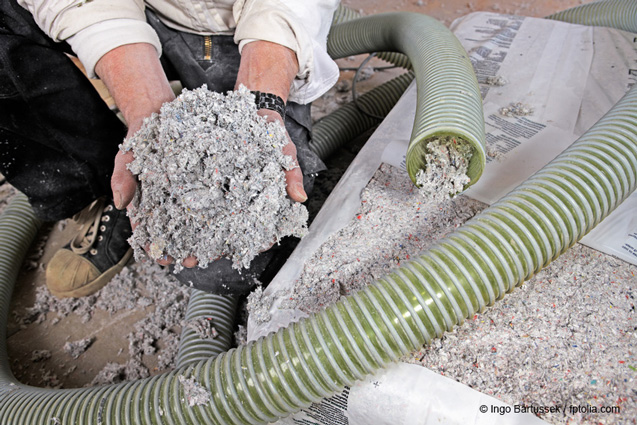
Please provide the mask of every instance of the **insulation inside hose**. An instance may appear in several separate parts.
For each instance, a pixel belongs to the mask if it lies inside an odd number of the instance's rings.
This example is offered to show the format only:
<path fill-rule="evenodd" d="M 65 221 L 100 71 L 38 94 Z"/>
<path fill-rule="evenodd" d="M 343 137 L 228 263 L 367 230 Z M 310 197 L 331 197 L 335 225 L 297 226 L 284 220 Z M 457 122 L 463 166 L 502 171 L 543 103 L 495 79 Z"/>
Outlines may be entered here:
<path fill-rule="evenodd" d="M 62 424 L 260 424 L 285 416 L 337 391 L 436 337 L 496 300 L 531 276 L 570 247 L 634 191 L 637 184 L 637 88 L 633 88 L 595 126 L 552 162 L 500 201 L 480 214 L 416 259 L 354 295 L 344 299 L 320 313 L 268 336 L 212 358 L 187 365 L 167 374 L 125 384 L 72 390 L 52 390 L 33 388 L 16 382 L 9 369 L 5 343 L 0 345 L 0 424 L 52 424 L 56 418 Z M 37 228 L 37 223 L 24 197 L 18 197 L 0 218 L 0 303 L 2 336 L 5 342 L 10 298 L 17 271 Z M 193 377 L 210 392 L 212 400 L 204 405 L 189 406 L 178 376 Z"/>

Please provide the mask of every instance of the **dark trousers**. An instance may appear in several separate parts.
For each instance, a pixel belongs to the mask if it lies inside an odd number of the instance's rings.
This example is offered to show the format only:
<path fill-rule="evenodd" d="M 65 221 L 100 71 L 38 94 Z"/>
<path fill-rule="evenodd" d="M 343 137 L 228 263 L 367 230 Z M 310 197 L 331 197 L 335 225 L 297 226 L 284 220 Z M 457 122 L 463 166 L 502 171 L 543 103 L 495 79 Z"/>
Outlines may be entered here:
<path fill-rule="evenodd" d="M 126 133 L 125 127 L 109 109 L 88 80 L 66 54 L 69 50 L 67 43 L 54 43 L 36 26 L 30 14 L 12 0 L 0 0 L 1 9 L 0 22 L 0 171 L 12 185 L 27 195 L 38 217 L 45 220 L 55 220 L 71 216 L 100 196 L 110 194 L 110 178 L 115 154 Z"/>
<path fill-rule="evenodd" d="M 110 181 L 114 159 L 119 145 L 126 134 L 126 129 L 100 97 L 88 80 L 69 58 L 70 49 L 67 43 L 55 43 L 38 28 L 29 12 L 16 4 L 15 0 L 0 0 L 0 135 L 0 171 L 12 185 L 27 195 L 38 217 L 49 222 L 72 216 L 100 196 L 111 196 Z M 209 89 L 223 93 L 234 88 L 240 57 L 231 36 L 212 36 L 212 49 L 204 53 L 204 37 L 175 31 L 162 24 L 152 12 L 147 11 L 147 21 L 157 32 L 163 47 L 162 64 L 169 79 L 179 79 L 186 88 L 193 89 L 207 83 Z M 322 162 L 309 148 L 311 122 L 309 105 L 300 105 L 289 102 L 286 127 L 295 145 L 307 192 L 311 191 L 313 175 L 325 168 Z"/>

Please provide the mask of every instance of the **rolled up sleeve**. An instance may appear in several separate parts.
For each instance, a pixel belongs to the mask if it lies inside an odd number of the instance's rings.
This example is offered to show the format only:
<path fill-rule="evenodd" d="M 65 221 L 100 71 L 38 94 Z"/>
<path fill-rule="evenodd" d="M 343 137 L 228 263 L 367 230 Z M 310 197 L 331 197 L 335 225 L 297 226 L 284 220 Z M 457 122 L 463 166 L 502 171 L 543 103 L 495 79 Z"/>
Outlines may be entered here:
<path fill-rule="evenodd" d="M 339 4 L 338 0 L 293 1 L 289 0 L 241 0 L 235 3 L 234 12 L 237 25 L 235 33 L 235 40 L 241 49 L 246 43 L 256 40 L 270 41 L 288 47 L 296 53 L 299 65 L 299 71 L 291 89 L 289 99 L 298 103 L 306 104 L 321 96 L 337 81 L 339 73 L 337 64 L 328 56 L 326 49 L 327 36 L 331 25 L 333 14 Z"/>
<path fill-rule="evenodd" d="M 161 54 L 161 44 L 155 31 L 145 22 L 129 19 L 114 19 L 95 24 L 80 31 L 67 39 L 68 42 L 75 53 L 84 66 L 89 77 L 96 78 L 95 71 L 95 66 L 102 56 L 114 48 L 124 45 L 138 43 L 147 43 L 152 44 L 155 48 L 159 57 Z"/>
<path fill-rule="evenodd" d="M 51 38 L 55 41 L 67 41 L 86 69 L 90 77 L 95 77 L 94 68 L 98 60 L 107 52 L 122 45 L 137 43 L 151 43 L 155 48 L 160 56 L 162 47 L 155 32 L 146 22 L 143 0 L 93 0 L 89 1 L 29 0 L 18 0 L 21 6 L 30 11 L 39 27 Z"/>

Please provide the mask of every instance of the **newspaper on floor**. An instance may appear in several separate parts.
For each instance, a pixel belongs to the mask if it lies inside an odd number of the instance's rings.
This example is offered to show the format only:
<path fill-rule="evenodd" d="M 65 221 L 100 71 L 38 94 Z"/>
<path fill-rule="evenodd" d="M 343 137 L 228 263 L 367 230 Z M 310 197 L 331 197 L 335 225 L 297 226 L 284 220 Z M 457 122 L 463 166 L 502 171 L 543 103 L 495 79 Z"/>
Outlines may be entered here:
<path fill-rule="evenodd" d="M 489 204 L 501 198 L 546 164 L 578 138 L 611 108 L 637 80 L 637 39 L 634 34 L 612 29 L 587 27 L 534 18 L 478 12 L 456 20 L 451 27 L 469 54 L 474 65 L 483 94 L 488 150 L 499 153 L 500 158 L 490 160 L 479 182 L 464 193 L 468 196 Z M 482 413 L 481 393 L 461 384 L 448 391 L 447 385 L 421 366 L 400 365 L 383 371 L 339 395 L 279 422 L 283 424 L 308 425 L 361 425 L 370 423 L 370 414 L 374 424 L 410 425 L 415 424 L 426 425 L 443 422 L 449 424 L 476 424 L 487 423 L 510 424 L 543 423 L 531 414 L 503 415 Z M 306 316 L 302 311 L 283 308 L 276 294 L 286 292 L 300 275 L 304 264 L 328 237 L 352 218 L 360 205 L 360 194 L 382 162 L 404 168 L 406 148 L 413 123 L 416 91 L 412 85 L 354 160 L 325 203 L 309 230 L 286 264 L 263 294 L 275 297 L 270 307 L 271 321 L 259 324 L 249 318 L 247 339 L 254 340 Z M 584 239 L 582 243 L 637 265 L 637 195 L 633 195 Z"/>

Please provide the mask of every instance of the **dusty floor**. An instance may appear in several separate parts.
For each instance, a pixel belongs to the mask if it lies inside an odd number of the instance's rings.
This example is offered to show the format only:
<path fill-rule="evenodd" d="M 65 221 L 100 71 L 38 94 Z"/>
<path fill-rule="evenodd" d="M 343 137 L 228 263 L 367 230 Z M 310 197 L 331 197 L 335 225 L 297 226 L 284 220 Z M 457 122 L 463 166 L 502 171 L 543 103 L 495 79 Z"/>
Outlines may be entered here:
<path fill-rule="evenodd" d="M 10 322 L 8 332 L 8 348 L 15 374 L 22 382 L 40 386 L 80 387 L 89 384 L 97 373 L 109 362 L 124 362 L 128 352 L 128 334 L 135 331 L 135 323 L 153 313 L 153 307 L 140 302 L 135 308 L 126 308 L 113 313 L 97 308 L 93 308 L 91 320 L 85 322 L 82 315 L 70 314 L 65 316 L 53 313 L 42 315 L 39 321 L 27 323 L 28 309 L 35 303 L 37 288 L 43 287 L 43 269 L 55 251 L 65 243 L 72 231 L 72 225 L 65 226 L 55 223 L 42 228 L 41 246 L 34 248 L 35 262 L 30 270 L 24 270 L 14 296 L 13 313 L 18 320 Z M 541 17 L 588 1 L 572 0 L 547 0 L 498 2 L 485 0 L 465 1 L 420 1 L 343 0 L 343 4 L 365 14 L 370 14 L 395 11 L 412 11 L 428 14 L 448 25 L 456 18 L 473 11 L 482 10 Z M 332 169 L 317 181 L 317 197 L 312 206 L 316 209 L 357 151 L 357 145 L 341 150 L 329 164 Z M 317 117 L 332 110 L 335 104 L 345 101 L 350 95 L 334 89 L 315 104 L 314 110 Z M 375 71 L 369 79 L 358 84 L 361 91 L 382 83 L 393 76 L 395 71 Z M 87 339 L 92 339 L 92 345 L 76 359 L 64 350 L 65 343 Z M 146 354 L 143 359 L 152 374 L 161 371 L 161 361 L 156 354 Z M 363 58 L 343 59 L 339 64 L 344 68 L 355 67 Z M 342 80 L 351 80 L 355 72 L 349 70 L 342 72 Z M 179 328 L 173 323 L 168 323 L 170 334 L 178 334 Z M 51 355 L 38 356 L 39 350 L 44 350 Z M 7 195 L 0 191 L 0 199 Z M 142 282 L 144 286 L 153 282 Z M 182 292 L 176 289 L 174 295 Z M 160 348 L 163 342 L 157 341 Z"/>

